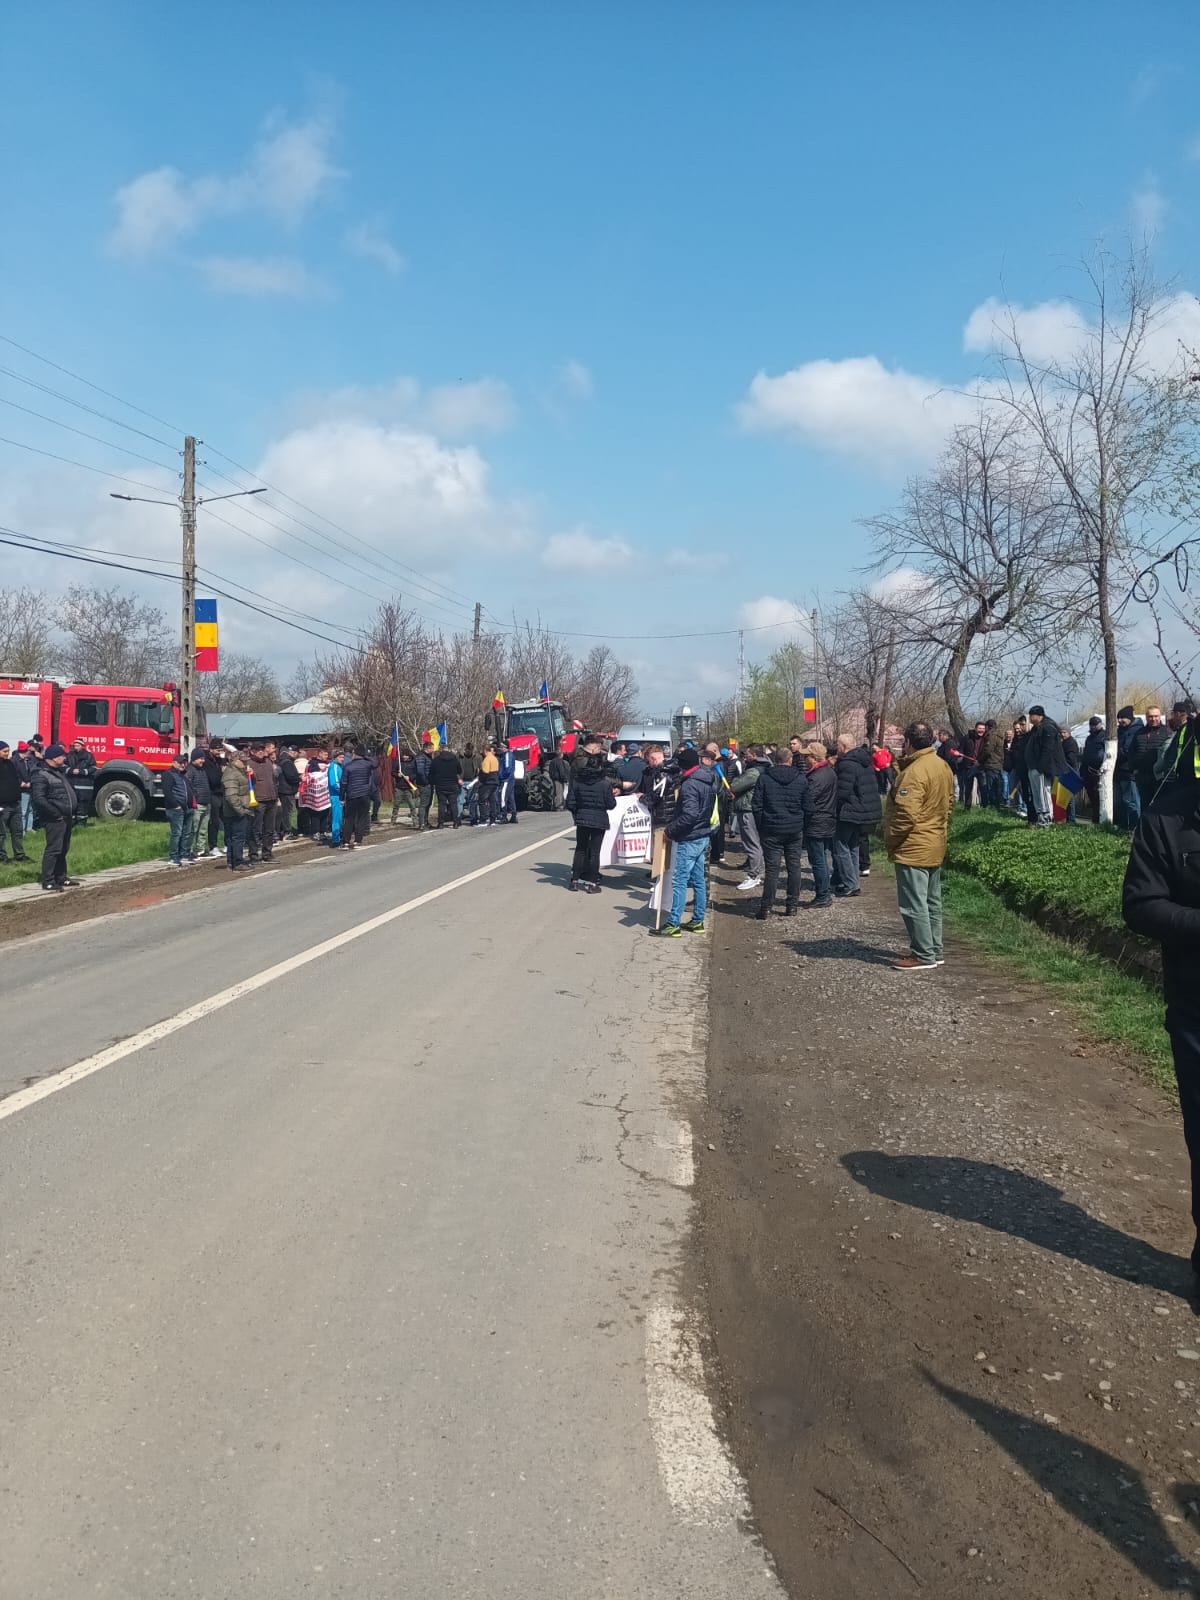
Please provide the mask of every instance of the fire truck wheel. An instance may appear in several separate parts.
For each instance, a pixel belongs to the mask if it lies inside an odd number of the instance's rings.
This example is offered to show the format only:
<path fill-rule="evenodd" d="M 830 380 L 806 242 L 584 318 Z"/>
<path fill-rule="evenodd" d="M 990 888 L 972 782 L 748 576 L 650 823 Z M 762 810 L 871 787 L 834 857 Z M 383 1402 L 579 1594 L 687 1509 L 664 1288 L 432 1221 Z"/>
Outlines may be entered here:
<path fill-rule="evenodd" d="M 97 817 L 105 821 L 140 820 L 146 813 L 146 798 L 141 788 L 135 783 L 124 780 L 114 780 L 105 784 L 97 793 L 95 803 Z"/>

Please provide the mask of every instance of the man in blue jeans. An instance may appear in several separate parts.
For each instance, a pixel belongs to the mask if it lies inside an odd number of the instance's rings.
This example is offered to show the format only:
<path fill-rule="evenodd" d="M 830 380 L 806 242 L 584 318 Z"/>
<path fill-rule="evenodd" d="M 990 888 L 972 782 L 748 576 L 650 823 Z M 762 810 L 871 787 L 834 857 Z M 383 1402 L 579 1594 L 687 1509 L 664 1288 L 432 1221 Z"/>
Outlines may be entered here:
<path fill-rule="evenodd" d="M 673 868 L 672 902 L 668 922 L 657 931 L 663 937 L 680 937 L 682 930 L 682 919 L 689 887 L 693 890 L 693 917 L 687 928 L 692 933 L 704 933 L 706 909 L 705 870 L 717 797 L 717 785 L 713 757 L 686 746 L 679 754 L 681 781 L 674 812 L 664 831 L 672 842 Z"/>
<path fill-rule="evenodd" d="M 168 866 L 177 868 L 183 864 L 182 858 L 189 848 L 188 825 L 194 800 L 186 780 L 187 756 L 178 752 L 172 759 L 171 766 L 163 780 L 164 808 L 169 827 Z"/>

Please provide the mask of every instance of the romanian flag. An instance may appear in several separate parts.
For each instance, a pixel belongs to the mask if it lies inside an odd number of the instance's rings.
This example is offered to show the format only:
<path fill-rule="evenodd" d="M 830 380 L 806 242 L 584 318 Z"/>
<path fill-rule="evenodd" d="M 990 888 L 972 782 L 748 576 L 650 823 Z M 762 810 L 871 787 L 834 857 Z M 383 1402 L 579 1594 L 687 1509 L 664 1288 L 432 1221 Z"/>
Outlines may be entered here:
<path fill-rule="evenodd" d="M 539 695 L 540 702 L 548 703 L 550 698 L 548 686 L 548 682 L 544 679 L 540 686 Z"/>
<path fill-rule="evenodd" d="M 398 720 L 394 725 L 388 746 L 387 754 L 389 758 L 393 758 L 397 756 L 400 748 L 399 743 L 399 737 Z"/>
<path fill-rule="evenodd" d="M 215 599 L 198 599 L 194 600 L 194 633 L 195 667 L 198 672 L 219 670 L 217 603 Z"/>
<path fill-rule="evenodd" d="M 504 710 L 506 703 L 504 693 L 501 687 L 498 686 L 493 700 L 492 705 L 494 710 Z"/>
<path fill-rule="evenodd" d="M 1052 808 L 1053 822 L 1065 822 L 1071 801 L 1081 792 L 1084 786 L 1080 774 L 1068 768 L 1054 779 L 1051 786 Z"/>
<path fill-rule="evenodd" d="M 815 687 L 805 687 L 803 691 L 802 707 L 803 711 L 803 721 L 807 723 L 815 723 L 817 719 L 817 699 Z"/>
<path fill-rule="evenodd" d="M 447 724 L 442 722 L 424 732 L 422 742 L 428 742 L 432 745 L 435 752 L 448 744 Z"/>

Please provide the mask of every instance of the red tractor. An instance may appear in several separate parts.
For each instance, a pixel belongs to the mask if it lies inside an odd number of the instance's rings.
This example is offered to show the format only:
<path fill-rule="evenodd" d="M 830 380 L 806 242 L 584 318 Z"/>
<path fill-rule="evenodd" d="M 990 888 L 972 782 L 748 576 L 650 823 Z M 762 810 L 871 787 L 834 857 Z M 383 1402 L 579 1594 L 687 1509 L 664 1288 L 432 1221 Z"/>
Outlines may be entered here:
<path fill-rule="evenodd" d="M 529 770 L 555 749 L 568 756 L 575 751 L 579 726 L 571 720 L 568 708 L 561 702 L 550 700 L 528 700 L 495 708 L 484 720 L 490 736 L 506 741 L 517 762 L 516 790 L 518 803 L 525 804 L 525 779 Z"/>

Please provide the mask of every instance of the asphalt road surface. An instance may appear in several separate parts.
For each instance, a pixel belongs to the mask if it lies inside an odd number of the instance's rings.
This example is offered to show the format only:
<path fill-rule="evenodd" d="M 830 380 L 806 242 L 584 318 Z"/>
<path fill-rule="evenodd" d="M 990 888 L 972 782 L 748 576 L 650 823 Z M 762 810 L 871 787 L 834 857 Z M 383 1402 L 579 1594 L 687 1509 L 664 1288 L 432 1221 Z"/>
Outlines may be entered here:
<path fill-rule="evenodd" d="M 479 830 L 343 854 L 6 947 L 0 971 L 8 1048 L 0 1065 L 0 1347 L 6 1379 L 0 1392 L 0 1594 L 25 1600 L 376 1597 L 765 1600 L 780 1591 L 745 1525 L 744 1490 L 715 1432 L 704 1372 L 705 1333 L 686 1292 L 693 1149 L 685 1108 L 703 1088 L 703 962 L 699 941 L 654 942 L 643 935 L 644 881 L 593 898 L 564 894 L 568 845 L 548 818 L 526 818 L 519 829 Z"/>

